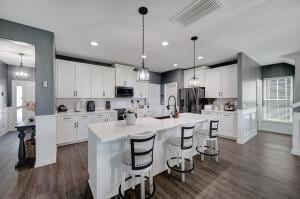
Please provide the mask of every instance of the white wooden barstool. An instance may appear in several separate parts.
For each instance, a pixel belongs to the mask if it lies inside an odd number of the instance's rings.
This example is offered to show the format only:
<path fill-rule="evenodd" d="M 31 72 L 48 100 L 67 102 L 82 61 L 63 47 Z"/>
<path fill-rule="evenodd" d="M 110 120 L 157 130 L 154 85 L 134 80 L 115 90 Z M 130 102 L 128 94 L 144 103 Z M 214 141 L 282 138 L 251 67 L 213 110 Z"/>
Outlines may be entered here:
<path fill-rule="evenodd" d="M 219 153 L 218 143 L 217 136 L 219 124 L 219 121 L 217 120 L 210 120 L 209 125 L 209 129 L 200 129 L 196 131 L 197 139 L 197 145 L 196 150 L 201 156 L 201 160 L 204 161 L 204 157 L 207 156 L 215 157 L 216 161 L 218 161 Z"/>
<path fill-rule="evenodd" d="M 156 133 L 154 132 L 144 132 L 146 133 L 135 135 L 130 135 L 129 137 L 130 145 L 130 149 L 123 152 L 122 157 L 122 178 L 121 184 L 119 187 L 119 195 L 121 198 L 125 198 L 124 193 L 125 193 L 126 181 L 131 180 L 131 187 L 134 191 L 136 182 L 136 177 L 140 179 L 140 198 L 142 199 L 146 198 L 145 196 L 145 179 L 149 179 L 150 193 L 147 198 L 152 198 L 155 192 L 155 185 L 153 181 L 153 178 L 151 170 L 153 161 L 153 155 L 154 145 Z"/>
<path fill-rule="evenodd" d="M 167 151 L 168 149 L 167 155 L 167 159 L 168 173 L 170 174 L 172 170 L 181 173 L 181 178 L 182 182 L 185 182 L 185 173 L 192 172 L 194 168 L 193 159 L 193 144 L 194 128 L 194 124 L 188 124 L 181 126 L 181 136 L 179 137 L 172 137 L 166 140 L 168 146 Z M 189 168 L 186 168 L 185 162 L 186 160 L 190 162 Z M 178 167 L 174 167 L 175 163 L 172 161 L 176 160 L 176 166 Z M 181 164 L 181 169 L 179 169 L 179 164 Z M 175 152 L 175 155 L 171 154 Z"/>

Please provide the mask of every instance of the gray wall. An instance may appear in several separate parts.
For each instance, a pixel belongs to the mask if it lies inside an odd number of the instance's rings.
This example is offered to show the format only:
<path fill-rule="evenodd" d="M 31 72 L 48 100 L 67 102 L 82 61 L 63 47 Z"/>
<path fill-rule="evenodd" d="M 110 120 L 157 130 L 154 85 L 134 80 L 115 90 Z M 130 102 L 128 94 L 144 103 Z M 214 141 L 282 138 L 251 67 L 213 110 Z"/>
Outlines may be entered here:
<path fill-rule="evenodd" d="M 156 72 L 151 72 L 150 70 L 150 83 L 161 84 L 161 74 Z"/>
<path fill-rule="evenodd" d="M 8 106 L 12 106 L 12 82 L 13 80 L 30 81 L 35 81 L 35 68 L 23 67 L 16 66 L 10 65 L 8 65 L 7 84 L 7 104 Z M 24 71 L 24 68 L 28 74 L 28 77 L 24 78 L 18 77 L 17 79 L 15 76 L 15 72 L 20 71 Z"/>
<path fill-rule="evenodd" d="M 177 82 L 178 92 L 177 100 L 179 96 L 179 89 L 184 88 L 184 73 L 182 69 L 177 69 L 175 70 L 170 71 L 162 73 L 161 74 L 161 93 L 163 96 L 164 92 L 164 87 L 163 85 L 167 83 Z M 161 99 L 162 105 L 164 102 L 164 98 Z"/>
<path fill-rule="evenodd" d="M 252 59 L 245 54 L 243 53 L 238 53 L 238 108 L 241 109 L 245 109 L 252 108 L 256 107 L 257 93 L 256 94 L 257 79 L 262 79 L 261 74 L 260 65 Z"/>
<path fill-rule="evenodd" d="M 36 100 L 36 115 L 53 115 L 55 112 L 54 77 L 54 63 L 55 55 L 54 38 L 54 34 L 51 32 L 35 28 L 12 22 L 6 20 L 0 19 L 0 38 L 10 39 L 13 40 L 28 43 L 35 45 L 36 82 L 35 86 Z M 48 86 L 46 89 L 42 86 L 43 81 L 48 81 Z"/>
<path fill-rule="evenodd" d="M 273 64 L 269 65 L 261 66 L 262 78 L 283 77 L 286 76 L 294 76 L 295 74 L 295 66 L 285 63 L 279 63 L 277 64 Z"/>
<path fill-rule="evenodd" d="M 8 65 L 2 61 L 0 59 L 0 108 L 6 107 L 7 105 L 7 90 L 8 76 L 7 78 L 8 70 Z"/>
<path fill-rule="evenodd" d="M 296 60 L 295 61 L 295 68 L 294 85 L 294 100 L 295 102 L 299 102 L 300 100 L 300 52 L 295 52 L 285 56 L 286 57 L 290 59 Z M 298 109 L 294 109 L 294 112 L 300 112 L 300 108 L 296 108 Z"/>

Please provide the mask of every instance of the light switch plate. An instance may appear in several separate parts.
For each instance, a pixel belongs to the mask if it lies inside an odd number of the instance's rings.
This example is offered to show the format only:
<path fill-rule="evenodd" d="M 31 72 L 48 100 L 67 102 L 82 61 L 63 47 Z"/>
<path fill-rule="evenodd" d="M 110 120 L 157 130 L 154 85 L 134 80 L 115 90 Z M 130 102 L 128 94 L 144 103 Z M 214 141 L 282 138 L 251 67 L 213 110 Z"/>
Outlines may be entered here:
<path fill-rule="evenodd" d="M 48 86 L 48 82 L 47 81 L 43 81 L 43 87 L 47 88 L 46 87 Z"/>

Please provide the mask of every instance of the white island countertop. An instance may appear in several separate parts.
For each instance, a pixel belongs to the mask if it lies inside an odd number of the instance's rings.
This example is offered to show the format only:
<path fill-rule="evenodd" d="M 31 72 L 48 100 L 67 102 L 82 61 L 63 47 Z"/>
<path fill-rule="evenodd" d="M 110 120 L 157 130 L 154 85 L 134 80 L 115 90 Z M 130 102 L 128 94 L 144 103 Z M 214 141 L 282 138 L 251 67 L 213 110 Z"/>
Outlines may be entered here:
<path fill-rule="evenodd" d="M 94 133 L 101 143 L 109 142 L 125 138 L 129 135 L 135 134 L 139 134 L 148 131 L 159 131 L 168 129 L 172 128 L 189 123 L 195 123 L 204 122 L 207 120 L 199 114 L 187 113 L 182 113 L 179 118 L 157 119 L 152 118 L 148 117 L 144 118 L 138 118 L 135 125 L 126 125 L 126 121 L 117 121 L 102 123 L 96 123 L 88 125 L 90 132 Z"/>

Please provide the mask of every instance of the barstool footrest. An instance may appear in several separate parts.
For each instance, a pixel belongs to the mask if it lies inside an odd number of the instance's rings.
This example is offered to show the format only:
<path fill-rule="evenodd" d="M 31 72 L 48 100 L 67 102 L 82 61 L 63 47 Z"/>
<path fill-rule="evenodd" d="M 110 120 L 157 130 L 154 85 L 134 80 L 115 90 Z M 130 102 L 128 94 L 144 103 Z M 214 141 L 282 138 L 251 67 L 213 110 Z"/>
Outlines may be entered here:
<path fill-rule="evenodd" d="M 211 154 L 203 152 L 198 149 L 198 145 L 196 148 L 196 150 L 197 152 L 204 155 L 209 156 L 219 156 L 219 150 L 217 153 L 213 153 Z M 211 147 L 205 147 L 207 148 L 211 148 Z M 212 149 L 216 149 L 214 148 L 212 148 Z"/>
<path fill-rule="evenodd" d="M 194 163 L 192 167 L 192 168 L 184 170 L 177 169 L 173 167 L 172 168 L 169 164 L 169 160 L 178 159 L 182 159 L 179 157 L 172 157 L 168 160 L 167 161 L 167 166 L 172 170 L 176 172 L 183 173 L 188 173 L 194 170 Z M 190 161 L 190 160 L 185 158 L 185 160 Z"/>
<path fill-rule="evenodd" d="M 147 196 L 146 199 L 150 199 L 154 196 L 156 188 L 154 181 L 153 184 L 153 189 L 152 193 L 149 193 L 151 194 Z M 119 190 L 119 195 L 122 199 L 126 199 L 125 196 L 122 195 L 121 190 L 121 185 L 120 183 Z M 132 176 L 130 176 L 126 178 L 125 181 L 125 182 L 132 178 Z M 148 176 L 144 176 L 144 179 L 145 177 L 148 181 L 149 179 L 149 177 Z M 141 177 L 141 175 L 135 175 L 135 177 Z"/>

